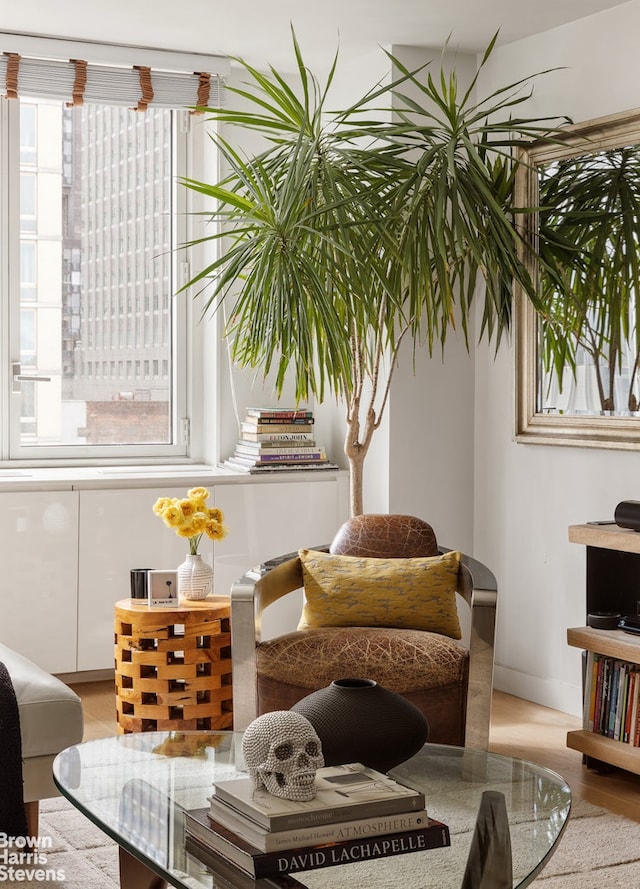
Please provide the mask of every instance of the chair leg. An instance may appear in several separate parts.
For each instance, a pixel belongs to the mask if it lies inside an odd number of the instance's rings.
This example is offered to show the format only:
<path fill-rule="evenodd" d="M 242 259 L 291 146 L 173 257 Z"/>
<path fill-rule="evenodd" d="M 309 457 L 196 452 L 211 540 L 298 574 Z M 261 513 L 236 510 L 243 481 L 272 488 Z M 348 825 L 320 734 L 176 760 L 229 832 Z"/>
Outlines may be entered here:
<path fill-rule="evenodd" d="M 39 826 L 39 800 L 33 800 L 24 804 L 29 836 L 38 836 Z"/>

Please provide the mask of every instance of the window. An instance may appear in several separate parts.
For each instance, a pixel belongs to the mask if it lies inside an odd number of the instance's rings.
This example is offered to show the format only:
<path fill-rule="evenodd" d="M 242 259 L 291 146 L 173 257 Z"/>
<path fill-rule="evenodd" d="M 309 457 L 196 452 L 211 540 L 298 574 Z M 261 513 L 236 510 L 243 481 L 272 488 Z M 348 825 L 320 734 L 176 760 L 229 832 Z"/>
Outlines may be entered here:
<path fill-rule="evenodd" d="M 20 160 L 21 164 L 36 164 L 36 159 L 37 135 L 36 136 L 37 110 L 32 104 L 21 103 L 20 114 Z"/>
<path fill-rule="evenodd" d="M 192 407 L 187 384 L 199 355 L 190 345 L 190 308 L 187 294 L 173 299 L 179 288 L 178 267 L 185 261 L 176 248 L 193 237 L 194 206 L 191 193 L 178 184 L 181 177 L 198 178 L 207 140 L 204 117 L 191 115 L 187 107 L 196 104 L 193 72 L 197 63 L 186 63 L 184 75 L 159 73 L 153 87 L 158 100 L 136 111 L 144 81 L 133 67 L 102 68 L 95 83 L 90 64 L 84 101 L 73 104 L 68 99 L 76 96 L 77 70 L 68 60 L 53 62 L 44 51 L 39 58 L 20 58 L 20 96 L 0 99 L 6 107 L 0 118 L 0 156 L 5 158 L 0 189 L 0 212 L 7 223 L 0 230 L 10 233 L 0 249 L 10 274 L 0 293 L 10 328 L 2 334 L 10 346 L 0 402 L 8 401 L 9 424 L 3 424 L 0 459 L 41 460 L 188 456 L 188 445 L 177 433 Z M 0 81 L 9 83 L 11 57 L 0 54 Z M 51 95 L 62 90 L 64 80 L 69 82 L 69 95 Z M 56 77 L 46 74 L 54 66 Z"/>
<path fill-rule="evenodd" d="M 20 244 L 20 281 L 21 301 L 24 303 L 36 301 L 36 241 L 23 241 Z"/>
<path fill-rule="evenodd" d="M 35 313 L 33 309 L 21 309 L 20 340 L 20 352 L 22 360 L 22 365 L 28 368 L 35 366 L 36 358 L 36 324 Z"/>
<path fill-rule="evenodd" d="M 36 174 L 21 170 L 19 175 L 20 181 L 20 209 L 19 220 L 21 232 L 36 232 Z"/>

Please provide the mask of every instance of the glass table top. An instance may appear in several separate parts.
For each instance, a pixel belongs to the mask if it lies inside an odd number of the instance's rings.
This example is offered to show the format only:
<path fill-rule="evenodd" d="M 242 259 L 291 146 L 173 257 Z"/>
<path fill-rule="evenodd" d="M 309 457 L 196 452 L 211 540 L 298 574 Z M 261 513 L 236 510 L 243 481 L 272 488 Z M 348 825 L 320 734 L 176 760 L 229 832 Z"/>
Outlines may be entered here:
<path fill-rule="evenodd" d="M 241 751 L 241 732 L 152 732 L 124 735 L 86 742 L 61 752 L 54 762 L 54 778 L 63 795 L 124 849 L 173 886 L 186 889 L 241 889 L 245 887 L 306 886 L 310 889 L 385 889 L 398 886 L 409 889 L 460 889 L 483 791 L 499 791 L 505 796 L 513 860 L 514 887 L 526 887 L 541 870 L 563 832 L 571 807 L 571 792 L 563 777 L 532 763 L 504 756 L 447 746 L 427 744 L 416 756 L 390 771 L 389 775 L 426 793 L 428 815 L 450 826 L 451 847 L 325 868 L 284 877 L 265 878 L 255 881 L 233 866 L 210 869 L 184 850 L 184 810 L 207 806 L 214 782 L 246 773 Z"/>

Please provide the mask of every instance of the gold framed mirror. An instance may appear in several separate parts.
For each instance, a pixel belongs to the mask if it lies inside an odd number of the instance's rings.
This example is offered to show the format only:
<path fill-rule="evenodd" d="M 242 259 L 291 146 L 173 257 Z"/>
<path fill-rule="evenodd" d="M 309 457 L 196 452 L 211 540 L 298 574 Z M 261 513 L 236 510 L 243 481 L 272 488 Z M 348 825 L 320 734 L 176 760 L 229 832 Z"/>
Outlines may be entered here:
<path fill-rule="evenodd" d="M 523 256 L 535 283 L 540 302 L 538 312 L 523 292 L 515 292 L 516 438 L 517 442 L 611 448 L 640 449 L 640 109 L 570 126 L 554 141 L 534 142 L 520 148 L 514 205 L 536 210 L 522 214 L 524 239 Z"/>

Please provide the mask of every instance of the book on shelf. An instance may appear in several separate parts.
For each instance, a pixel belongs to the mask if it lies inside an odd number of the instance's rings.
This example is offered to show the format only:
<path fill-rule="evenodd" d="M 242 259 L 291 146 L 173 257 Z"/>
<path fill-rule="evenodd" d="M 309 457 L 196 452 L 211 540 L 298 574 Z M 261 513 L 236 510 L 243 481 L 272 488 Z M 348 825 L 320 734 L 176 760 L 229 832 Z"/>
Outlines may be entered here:
<path fill-rule="evenodd" d="M 626 673 L 624 694 L 625 700 L 625 708 L 623 716 L 621 720 L 620 733 L 620 739 L 628 743 L 628 729 L 630 713 L 632 708 L 632 694 L 631 696 L 632 680 L 634 675 L 634 671 L 628 669 Z"/>
<path fill-rule="evenodd" d="M 302 430 L 309 431 L 315 422 L 314 417 L 292 417 L 288 418 L 268 417 L 261 417 L 246 415 L 241 424 L 242 431 L 257 431 L 261 432 L 276 431 L 281 431 L 286 432 L 291 431 Z"/>
<path fill-rule="evenodd" d="M 638 691 L 637 687 L 638 675 L 637 671 L 631 671 L 629 678 L 628 703 L 627 712 L 625 723 L 625 731 L 623 740 L 628 743 L 632 743 L 632 739 L 637 719 L 638 697 Z"/>
<path fill-rule="evenodd" d="M 604 669 L 603 659 L 598 655 L 597 673 L 594 680 L 595 686 L 595 692 L 593 698 L 593 709 L 590 715 L 590 720 L 593 732 L 599 732 L 600 728 L 599 724 L 602 698 L 602 680 Z"/>
<path fill-rule="evenodd" d="M 330 842 L 338 842 L 350 839 L 363 838 L 425 827 L 428 821 L 428 815 L 425 809 L 396 814 L 386 815 L 321 824 L 316 824 L 285 830 L 272 831 L 257 824 L 237 810 L 218 799 L 214 795 L 209 800 L 208 819 L 224 826 L 262 852 L 271 852 Z M 203 820 L 202 829 L 206 831 L 212 829 L 209 823 Z"/>
<path fill-rule="evenodd" d="M 306 445 L 315 443 L 313 431 L 293 431 L 290 429 L 284 429 L 278 431 L 279 427 L 275 427 L 275 431 L 252 431 L 242 428 L 240 441 L 247 442 L 254 442 L 263 444 L 270 442 L 304 442 Z M 254 427 L 258 430 L 261 427 Z M 246 425 L 242 423 L 242 427 Z"/>
<path fill-rule="evenodd" d="M 633 670 L 630 675 L 629 692 L 629 703 L 626 727 L 626 742 L 633 746 L 639 746 L 640 740 L 638 737 L 638 720 L 640 716 L 639 698 L 640 684 L 640 675 L 637 670 Z"/>
<path fill-rule="evenodd" d="M 266 456 L 270 458 L 274 458 L 278 456 L 288 457 L 292 456 L 296 457 L 303 457 L 310 456 L 314 458 L 327 455 L 324 449 L 314 444 L 309 444 L 302 442 L 279 442 L 259 443 L 243 442 L 241 439 L 236 446 L 236 453 L 251 457 L 258 456 Z"/>
<path fill-rule="evenodd" d="M 615 728 L 616 716 L 619 711 L 618 693 L 619 691 L 619 676 L 622 663 L 618 660 L 614 660 L 611 667 L 609 700 L 608 703 L 608 710 L 605 723 L 605 732 L 608 737 L 614 738 L 615 732 Z"/>
<path fill-rule="evenodd" d="M 341 765 L 321 768 L 316 773 L 316 797 L 307 801 L 292 801 L 271 795 L 263 788 L 255 789 L 249 776 L 216 782 L 214 786 L 214 796 L 268 830 L 274 831 L 348 820 L 422 810 L 426 809 L 424 793 L 396 781 L 382 773 L 358 763 Z"/>
<path fill-rule="evenodd" d="M 601 670 L 599 678 L 600 688 L 600 698 L 597 725 L 597 732 L 603 735 L 606 734 L 606 728 L 610 703 L 610 679 L 611 675 L 612 659 L 607 657 L 601 663 Z"/>
<path fill-rule="evenodd" d="M 193 849 L 195 854 L 205 855 L 207 851 L 232 863 L 257 879 L 265 877 L 329 867 L 335 865 L 386 857 L 437 848 L 450 845 L 449 827 L 441 822 L 429 819 L 426 825 L 416 829 L 370 837 L 362 837 L 336 842 L 331 842 L 272 852 L 263 852 L 220 824 L 209 820 L 206 809 L 185 811 L 185 835 L 193 841 L 188 848 Z M 207 830 L 199 832 L 205 819 Z"/>
<path fill-rule="evenodd" d="M 628 682 L 628 666 L 623 662 L 619 662 L 617 689 L 617 705 L 614 712 L 613 725 L 613 735 L 614 740 L 620 740 L 623 725 L 626 717 Z"/>
<path fill-rule="evenodd" d="M 329 461 L 320 461 L 313 463 L 270 463 L 258 465 L 242 462 L 238 462 L 231 456 L 221 463 L 221 467 L 237 472 L 242 472 L 250 474 L 257 474 L 298 471 L 319 471 L 330 470 L 335 471 L 341 469 L 338 465 Z"/>
<path fill-rule="evenodd" d="M 597 689 L 597 682 L 598 664 L 600 655 L 596 653 L 592 653 L 593 655 L 586 667 L 585 674 L 585 689 L 583 699 L 583 727 L 588 730 L 593 731 L 594 727 L 593 715 L 595 710 L 595 700 Z"/>
<path fill-rule="evenodd" d="M 236 448 L 233 456 L 234 460 L 245 463 L 249 465 L 259 465 L 265 463 L 305 463 L 321 462 L 328 459 L 325 450 L 315 450 L 311 449 L 306 453 L 300 449 L 290 449 L 290 453 L 285 453 L 277 451 L 270 453 L 263 453 L 251 455 L 245 454 L 240 451 Z"/>
<path fill-rule="evenodd" d="M 266 419 L 292 420 L 301 419 L 308 419 L 313 417 L 312 411 L 307 409 L 287 408 L 268 408 L 250 407 L 245 410 L 248 417 L 254 417 L 261 420 Z"/>

